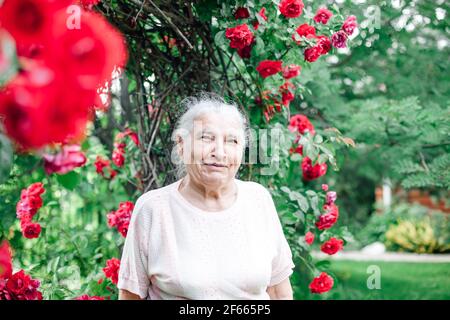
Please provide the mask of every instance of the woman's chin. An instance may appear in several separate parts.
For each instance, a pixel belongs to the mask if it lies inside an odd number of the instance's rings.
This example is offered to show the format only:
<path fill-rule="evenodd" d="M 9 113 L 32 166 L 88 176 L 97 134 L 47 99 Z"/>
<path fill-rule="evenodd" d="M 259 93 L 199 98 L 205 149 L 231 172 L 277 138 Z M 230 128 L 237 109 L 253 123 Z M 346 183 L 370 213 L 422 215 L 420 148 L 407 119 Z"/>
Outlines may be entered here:
<path fill-rule="evenodd" d="M 229 172 L 226 170 L 222 171 L 209 171 L 203 172 L 202 177 L 202 179 L 205 184 L 212 185 L 220 185 L 227 182 L 230 179 Z"/>

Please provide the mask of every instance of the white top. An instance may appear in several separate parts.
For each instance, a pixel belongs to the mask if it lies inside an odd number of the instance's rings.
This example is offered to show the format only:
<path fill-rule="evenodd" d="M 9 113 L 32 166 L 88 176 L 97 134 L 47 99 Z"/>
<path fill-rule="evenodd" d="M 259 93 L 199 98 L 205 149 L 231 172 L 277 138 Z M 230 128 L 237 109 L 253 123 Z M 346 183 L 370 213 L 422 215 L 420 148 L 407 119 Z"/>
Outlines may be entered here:
<path fill-rule="evenodd" d="M 232 206 L 225 210 L 213 212 L 201 210 L 186 200 L 178 190 L 181 180 L 162 188 L 150 191 L 139 197 L 134 208 L 123 250 L 119 274 L 118 287 L 150 300 L 165 299 L 270 299 L 266 291 L 267 287 L 280 283 L 292 274 L 294 266 L 291 251 L 284 235 L 278 215 L 269 191 L 258 183 L 235 180 L 238 190 L 237 198 Z"/>

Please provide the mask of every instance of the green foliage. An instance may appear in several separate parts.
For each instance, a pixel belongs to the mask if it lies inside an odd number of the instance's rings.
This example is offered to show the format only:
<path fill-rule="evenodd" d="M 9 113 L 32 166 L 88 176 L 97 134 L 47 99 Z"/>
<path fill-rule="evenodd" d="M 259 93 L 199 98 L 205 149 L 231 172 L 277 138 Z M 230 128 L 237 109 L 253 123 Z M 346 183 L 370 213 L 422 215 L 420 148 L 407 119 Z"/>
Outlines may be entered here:
<path fill-rule="evenodd" d="M 431 219 L 427 217 L 419 221 L 415 221 L 399 220 L 397 225 L 391 225 L 385 235 L 387 247 L 392 250 L 413 252 L 418 253 L 441 253 L 450 252 L 450 239 L 448 238 L 448 234 L 441 237 L 436 237 L 433 230 L 430 220 Z M 447 229 L 449 227 L 447 221 Z"/>
<path fill-rule="evenodd" d="M 389 249 L 394 250 L 407 250 L 422 253 L 420 246 L 426 242 L 429 248 L 427 252 L 440 252 L 448 250 L 450 243 L 450 222 L 447 216 L 440 211 L 432 210 L 417 204 L 400 203 L 382 213 L 374 213 L 361 231 L 355 234 L 355 236 L 360 246 L 364 246 L 374 242 L 379 241 L 386 243 Z M 415 227 L 420 225 L 421 232 Z"/>

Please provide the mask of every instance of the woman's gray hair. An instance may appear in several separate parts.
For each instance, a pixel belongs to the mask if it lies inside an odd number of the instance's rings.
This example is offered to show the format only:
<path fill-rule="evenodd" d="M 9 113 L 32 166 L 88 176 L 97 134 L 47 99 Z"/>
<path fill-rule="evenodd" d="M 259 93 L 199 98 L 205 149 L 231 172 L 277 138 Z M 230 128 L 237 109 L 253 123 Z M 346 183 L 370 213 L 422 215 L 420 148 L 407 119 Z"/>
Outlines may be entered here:
<path fill-rule="evenodd" d="M 242 135 L 244 140 L 243 149 L 247 146 L 248 140 L 249 126 L 247 117 L 239 108 L 237 104 L 233 102 L 226 102 L 223 97 L 212 93 L 202 93 L 198 95 L 186 98 L 180 103 L 180 110 L 184 112 L 178 120 L 172 135 L 172 139 L 174 143 L 171 154 L 172 160 L 176 167 L 176 176 L 179 180 L 187 174 L 185 165 L 179 154 L 177 149 L 180 136 L 185 142 L 185 139 L 192 131 L 194 127 L 194 121 L 203 115 L 210 113 L 219 114 L 223 115 L 225 117 L 233 117 L 237 119 L 241 125 L 242 129 Z"/>

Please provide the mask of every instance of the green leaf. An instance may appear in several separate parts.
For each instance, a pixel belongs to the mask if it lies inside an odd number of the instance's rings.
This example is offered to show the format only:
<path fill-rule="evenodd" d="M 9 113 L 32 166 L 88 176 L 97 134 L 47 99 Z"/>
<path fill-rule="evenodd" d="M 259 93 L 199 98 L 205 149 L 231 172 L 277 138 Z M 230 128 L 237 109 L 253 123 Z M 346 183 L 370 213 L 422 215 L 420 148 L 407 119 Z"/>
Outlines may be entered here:
<path fill-rule="evenodd" d="M 322 260 L 315 263 L 316 268 L 321 269 L 321 270 L 328 269 L 330 267 L 331 263 L 329 260 Z"/>
<path fill-rule="evenodd" d="M 265 45 L 263 40 L 259 37 L 256 38 L 256 43 L 254 52 L 264 52 Z"/>
<path fill-rule="evenodd" d="M 131 93 L 136 90 L 137 86 L 137 84 L 134 78 L 132 78 L 129 83 L 128 86 L 128 93 Z"/>
<path fill-rule="evenodd" d="M 4 182 L 9 178 L 11 169 L 12 168 L 13 158 L 13 151 L 12 146 L 9 140 L 4 135 L 0 133 L 0 184 Z"/>
<path fill-rule="evenodd" d="M 323 141 L 323 137 L 321 135 L 317 134 L 314 138 L 314 142 L 318 144 L 322 143 Z"/>
<path fill-rule="evenodd" d="M 16 51 L 14 39 L 4 30 L 0 30 L 0 53 L 2 53 L 2 60 L 7 63 L 5 68 L 4 65 L 0 71 L 0 86 L 1 86 L 8 81 L 17 73 L 18 69 L 18 65 L 16 55 Z"/>
<path fill-rule="evenodd" d="M 297 210 L 299 211 L 295 211 L 294 214 L 299 219 L 300 223 L 304 224 L 305 222 L 305 213 L 302 213 L 304 212 Z"/>
<path fill-rule="evenodd" d="M 74 171 L 72 171 L 68 173 L 63 175 L 58 175 L 57 177 L 57 181 L 65 188 L 69 190 L 73 190 L 76 188 L 80 181 L 80 175 Z"/>
<path fill-rule="evenodd" d="M 291 192 L 292 200 L 296 200 L 298 204 L 300 209 L 304 212 L 305 212 L 309 209 L 309 205 L 306 197 L 299 193 L 294 191 L 295 192 Z"/>
<path fill-rule="evenodd" d="M 218 32 L 217 32 L 214 38 L 214 43 L 219 46 L 221 46 L 225 44 L 225 32 L 226 31 L 222 30 Z"/>
<path fill-rule="evenodd" d="M 318 163 L 321 164 L 325 163 L 325 161 L 326 163 L 329 157 L 327 154 L 320 154 L 318 159 Z"/>

